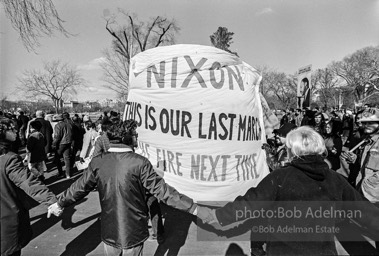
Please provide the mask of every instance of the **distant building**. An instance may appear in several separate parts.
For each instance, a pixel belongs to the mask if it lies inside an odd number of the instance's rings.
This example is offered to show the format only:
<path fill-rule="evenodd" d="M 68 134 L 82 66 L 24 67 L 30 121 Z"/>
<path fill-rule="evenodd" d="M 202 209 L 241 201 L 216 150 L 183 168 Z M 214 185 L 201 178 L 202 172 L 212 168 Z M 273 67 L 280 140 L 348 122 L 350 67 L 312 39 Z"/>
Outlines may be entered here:
<path fill-rule="evenodd" d="M 90 110 L 93 109 L 97 109 L 101 107 L 101 104 L 97 101 L 88 101 L 84 103 L 83 106 L 85 108 Z"/>
<path fill-rule="evenodd" d="M 70 102 L 65 102 L 63 103 L 63 107 L 68 108 L 75 108 L 80 107 L 81 104 L 82 106 L 82 103 L 80 103 L 77 101 L 68 101 Z"/>
<path fill-rule="evenodd" d="M 107 99 L 109 98 L 105 99 L 101 101 L 100 102 L 101 106 L 104 107 L 112 107 L 110 108 L 114 107 L 117 102 L 117 100 L 113 99 Z"/>

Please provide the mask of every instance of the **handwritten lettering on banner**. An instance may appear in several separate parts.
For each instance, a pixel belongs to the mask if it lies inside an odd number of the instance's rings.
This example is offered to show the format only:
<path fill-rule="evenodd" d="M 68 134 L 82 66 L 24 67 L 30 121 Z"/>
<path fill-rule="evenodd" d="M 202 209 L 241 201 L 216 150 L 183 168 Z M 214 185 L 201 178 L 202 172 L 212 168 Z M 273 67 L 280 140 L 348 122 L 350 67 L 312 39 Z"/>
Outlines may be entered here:
<path fill-rule="evenodd" d="M 213 47 L 194 45 L 175 45 L 151 49 L 138 54 L 131 59 L 130 72 L 130 91 L 124 113 L 124 119 L 135 119 L 138 125 L 139 145 L 137 152 L 149 159 L 153 165 L 160 165 L 158 172 L 164 175 L 165 181 L 179 191 L 191 197 L 196 201 L 231 200 L 247 191 L 250 187 L 255 186 L 269 172 L 265 162 L 265 153 L 260 149 L 265 136 L 262 108 L 258 90 L 261 77 L 258 72 L 235 56 Z"/>
<path fill-rule="evenodd" d="M 232 113 L 193 113 L 186 111 L 162 108 L 159 111 L 157 107 L 145 105 L 135 102 L 127 102 L 126 113 L 126 119 L 134 119 L 138 125 L 148 130 L 162 132 L 160 133 L 190 138 L 196 137 L 200 139 L 217 140 L 253 141 L 261 140 L 261 130 L 259 119 L 253 116 L 239 115 Z M 195 123 L 193 116 L 196 115 L 197 122 Z M 195 133 L 191 132 L 191 130 L 198 131 Z M 237 134 L 233 129 L 237 129 Z M 238 128 L 234 128 L 236 124 Z M 210 120 L 207 122 L 204 120 Z"/>
<path fill-rule="evenodd" d="M 154 154 L 153 158 L 157 159 L 157 161 L 165 164 L 164 168 L 166 172 L 193 180 L 201 181 L 222 182 L 226 180 L 227 171 L 231 169 L 228 163 L 237 161 L 237 165 L 233 174 L 229 173 L 228 175 L 234 175 L 237 181 L 246 181 L 260 178 L 260 174 L 257 168 L 257 154 L 255 153 L 248 155 L 218 155 L 214 156 L 210 155 L 190 154 L 185 154 L 178 152 L 174 152 L 168 149 L 156 148 L 152 147 L 150 144 L 139 141 L 140 154 L 148 158 L 152 158 L 151 154 Z M 182 163 L 189 161 L 191 164 L 190 172 L 186 173 L 182 171 Z"/>
<path fill-rule="evenodd" d="M 245 89 L 243 81 L 239 67 L 235 65 L 229 66 L 223 66 L 218 62 L 213 62 L 209 69 L 201 69 L 208 60 L 207 58 L 203 58 L 195 65 L 191 57 L 189 56 L 184 56 L 185 62 L 189 65 L 185 67 L 180 67 L 180 69 L 189 69 L 189 74 L 182 80 L 177 79 L 178 73 L 178 63 L 183 63 L 178 61 L 178 57 L 172 58 L 172 60 L 166 61 L 161 61 L 158 66 L 152 65 L 147 68 L 146 84 L 147 88 L 151 88 L 155 84 L 160 88 L 170 87 L 171 88 L 187 88 L 192 80 L 196 78 L 197 85 L 201 88 L 206 88 L 211 87 L 215 89 L 220 89 L 226 86 L 231 90 L 238 88 L 243 92 Z M 143 72 L 133 73 L 136 78 Z M 217 77 L 219 81 L 215 78 Z"/>

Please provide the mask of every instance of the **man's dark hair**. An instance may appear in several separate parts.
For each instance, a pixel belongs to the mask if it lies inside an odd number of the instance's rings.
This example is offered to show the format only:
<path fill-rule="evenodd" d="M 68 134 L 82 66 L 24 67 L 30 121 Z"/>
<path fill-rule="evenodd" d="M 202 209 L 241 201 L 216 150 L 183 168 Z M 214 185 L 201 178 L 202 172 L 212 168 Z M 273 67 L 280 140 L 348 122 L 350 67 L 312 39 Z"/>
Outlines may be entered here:
<path fill-rule="evenodd" d="M 137 135 L 136 131 L 137 125 L 136 121 L 132 120 L 127 120 L 121 123 L 123 128 L 121 135 L 122 135 L 122 140 L 121 142 L 126 145 L 133 145 L 133 136 L 137 137 Z"/>
<path fill-rule="evenodd" d="M 42 125 L 41 122 L 35 120 L 31 122 L 30 125 L 31 127 L 37 131 L 40 131 L 42 129 Z"/>
<path fill-rule="evenodd" d="M 110 131 L 110 129 L 113 124 L 111 121 L 107 120 L 103 122 L 101 122 L 101 128 L 103 132 L 107 132 L 109 129 Z"/>
<path fill-rule="evenodd" d="M 68 112 L 64 112 L 62 115 L 64 119 L 66 119 L 70 118 L 70 116 Z"/>
<path fill-rule="evenodd" d="M 133 136 L 137 138 L 136 127 L 137 129 L 137 124 L 134 120 L 130 119 L 132 120 L 121 121 L 116 124 L 114 124 L 111 128 L 109 132 L 111 138 L 109 139 L 112 139 L 118 142 L 126 145 L 133 146 Z"/>
<path fill-rule="evenodd" d="M 24 112 L 23 111 L 19 111 L 20 116 L 21 115 L 24 115 Z"/>
<path fill-rule="evenodd" d="M 91 128 L 95 128 L 95 124 L 91 121 L 86 121 L 85 124 L 86 129 L 89 130 Z"/>

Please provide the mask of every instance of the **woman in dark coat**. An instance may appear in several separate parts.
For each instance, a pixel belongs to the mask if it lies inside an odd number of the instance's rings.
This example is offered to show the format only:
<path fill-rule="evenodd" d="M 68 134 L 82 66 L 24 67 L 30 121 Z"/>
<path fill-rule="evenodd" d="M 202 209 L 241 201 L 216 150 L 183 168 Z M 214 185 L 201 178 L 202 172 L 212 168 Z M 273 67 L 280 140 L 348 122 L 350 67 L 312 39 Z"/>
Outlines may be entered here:
<path fill-rule="evenodd" d="M 325 123 L 324 114 L 323 116 L 322 112 L 317 112 L 314 114 L 313 123 L 313 127 L 322 137 L 325 129 Z"/>
<path fill-rule="evenodd" d="M 5 125 L 0 122 L 0 173 L 1 177 L 0 181 L 1 199 L 1 256 L 14 256 L 21 255 L 21 249 L 28 244 L 32 237 L 32 231 L 29 216 L 29 209 L 36 205 L 35 201 L 48 205 L 54 204 L 57 200 L 54 194 L 35 176 L 23 164 L 21 157 L 14 153 L 9 151 L 12 142 L 7 139 L 13 137 L 6 134 L 9 131 Z M 32 197 L 36 201 L 31 200 Z"/>
<path fill-rule="evenodd" d="M 304 218 L 309 213 L 301 210 L 300 205 L 309 204 L 312 212 L 324 203 L 328 205 L 344 201 L 345 205 L 350 201 L 355 201 L 349 206 L 359 210 L 361 214 L 348 216 L 374 232 L 379 233 L 379 209 L 365 199 L 339 174 L 329 169 L 324 160 L 326 150 L 323 138 L 310 127 L 300 127 L 287 134 L 286 144 L 291 161 L 288 166 L 277 169 L 269 174 L 254 188 L 249 189 L 245 195 L 237 197 L 234 202 L 228 203 L 224 207 L 211 211 L 212 218 L 223 226 L 250 218 L 256 218 L 263 227 L 274 228 L 271 232 L 260 231 L 252 227 L 256 237 L 260 234 L 261 239 L 267 240 L 267 255 L 337 255 L 334 238 L 335 233 L 324 233 L 318 236 L 311 232 L 307 233 L 280 233 L 277 228 L 286 224 L 291 228 L 294 223 L 301 224 L 308 228 L 314 227 L 313 232 L 317 232 L 317 225 L 326 223 L 334 225 L 337 220 L 327 216 L 319 219 L 315 217 Z M 285 205 L 287 202 L 286 217 L 277 218 L 279 211 L 278 205 Z M 299 215 L 303 216 L 302 222 L 296 222 Z M 265 215 L 262 209 L 266 212 L 270 209 L 272 214 Z M 324 210 L 331 208 L 320 208 L 324 217 Z"/>
<path fill-rule="evenodd" d="M 332 121 L 325 123 L 325 131 L 324 136 L 325 144 L 327 151 L 328 154 L 326 158 L 329 161 L 331 169 L 336 171 L 337 170 L 341 167 L 340 162 L 340 157 L 342 150 L 342 141 L 341 137 L 337 135 L 337 133 L 334 128 L 334 125 Z"/>

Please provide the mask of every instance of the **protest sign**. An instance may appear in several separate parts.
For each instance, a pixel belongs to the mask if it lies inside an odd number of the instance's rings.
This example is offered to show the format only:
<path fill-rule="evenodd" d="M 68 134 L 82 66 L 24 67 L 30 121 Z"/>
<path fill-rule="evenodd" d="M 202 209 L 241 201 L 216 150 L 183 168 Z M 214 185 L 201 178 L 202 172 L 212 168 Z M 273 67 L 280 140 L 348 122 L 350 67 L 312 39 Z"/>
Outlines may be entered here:
<path fill-rule="evenodd" d="M 139 143 L 138 152 L 149 159 L 153 165 L 159 164 L 164 171 L 164 179 L 168 184 L 197 201 L 227 201 L 234 200 L 236 196 L 244 194 L 249 188 L 257 185 L 268 172 L 265 153 L 261 148 L 265 135 L 261 102 L 259 94 L 259 85 L 261 77 L 257 71 L 234 55 L 213 47 L 194 45 L 176 45 L 156 48 L 140 53 L 131 59 L 130 72 L 130 89 L 123 119 L 134 119 L 138 123 Z"/>

